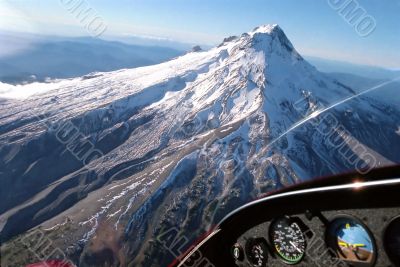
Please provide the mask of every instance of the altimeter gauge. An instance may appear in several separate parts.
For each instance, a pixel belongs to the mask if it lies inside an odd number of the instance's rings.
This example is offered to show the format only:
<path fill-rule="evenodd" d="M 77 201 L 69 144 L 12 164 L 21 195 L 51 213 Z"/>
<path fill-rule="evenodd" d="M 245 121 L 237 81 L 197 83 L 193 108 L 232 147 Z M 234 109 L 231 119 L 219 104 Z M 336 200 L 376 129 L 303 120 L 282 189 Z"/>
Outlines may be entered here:
<path fill-rule="evenodd" d="M 273 248 L 275 252 L 281 259 L 283 261 L 288 264 L 296 264 L 300 262 L 303 258 L 305 254 L 306 244 L 306 240 L 304 235 L 300 226 L 296 221 L 289 217 L 283 217 L 274 221 L 273 221 L 270 227 L 270 238 Z"/>

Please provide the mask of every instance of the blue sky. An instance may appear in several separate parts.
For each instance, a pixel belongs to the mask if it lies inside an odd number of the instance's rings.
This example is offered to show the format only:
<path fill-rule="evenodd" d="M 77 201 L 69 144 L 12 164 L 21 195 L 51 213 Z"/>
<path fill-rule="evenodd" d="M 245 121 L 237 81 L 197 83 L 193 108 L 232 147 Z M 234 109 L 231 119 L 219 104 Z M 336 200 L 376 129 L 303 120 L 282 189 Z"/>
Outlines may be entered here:
<path fill-rule="evenodd" d="M 358 0 L 358 4 L 376 20 L 376 28 L 368 37 L 362 37 L 328 4 L 328 0 L 187 0 L 83 0 L 89 6 L 95 9 L 107 25 L 104 36 L 125 36 L 134 35 L 171 39 L 176 41 L 194 43 L 214 45 L 219 43 L 225 37 L 231 35 L 237 35 L 248 31 L 261 24 L 278 23 L 301 54 L 345 61 L 362 64 L 382 66 L 390 68 L 400 68 L 400 0 Z M 71 12 L 67 11 L 63 3 L 76 0 L 0 0 L 0 29 L 47 34 L 66 35 L 88 35 L 83 27 Z"/>

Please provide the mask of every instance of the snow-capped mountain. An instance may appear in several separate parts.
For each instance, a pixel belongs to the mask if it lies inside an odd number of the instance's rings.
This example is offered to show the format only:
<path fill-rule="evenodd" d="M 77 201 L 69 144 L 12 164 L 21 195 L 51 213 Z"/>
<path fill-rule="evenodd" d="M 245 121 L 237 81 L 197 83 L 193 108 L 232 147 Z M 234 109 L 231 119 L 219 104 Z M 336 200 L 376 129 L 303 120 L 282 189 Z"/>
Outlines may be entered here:
<path fill-rule="evenodd" d="M 23 86 L 0 85 L 1 110 L 0 115 L 0 228 L 3 239 L 15 244 L 13 237 L 30 229 L 40 229 L 79 266 L 100 266 L 106 262 L 112 266 L 164 266 L 226 214 L 242 204 L 275 189 L 315 177 L 356 169 L 365 172 L 371 168 L 400 162 L 400 112 L 398 108 L 369 97 L 320 73 L 300 56 L 278 25 L 265 25 L 237 37 L 226 38 L 222 44 L 212 50 L 192 52 L 160 65 L 90 75 L 46 84 L 36 83 Z M 168 250 L 156 239 L 167 229 L 173 229 L 188 242 L 177 250 Z M 26 98 L 30 91 L 36 93 Z"/>

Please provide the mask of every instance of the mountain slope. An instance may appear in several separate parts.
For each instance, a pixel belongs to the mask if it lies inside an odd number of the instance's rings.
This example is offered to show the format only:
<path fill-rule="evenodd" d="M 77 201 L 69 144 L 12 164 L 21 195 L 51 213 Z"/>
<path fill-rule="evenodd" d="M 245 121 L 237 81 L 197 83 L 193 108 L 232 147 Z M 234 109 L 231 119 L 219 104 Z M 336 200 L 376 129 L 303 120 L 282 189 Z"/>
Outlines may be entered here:
<path fill-rule="evenodd" d="M 43 88 L 41 83 L 22 87 L 5 85 L 0 122 L 0 174 L 1 186 L 0 225 L 2 237 L 7 240 L 40 224 L 50 238 L 81 266 L 98 266 L 107 262 L 111 265 L 164 266 L 221 218 L 236 207 L 270 191 L 315 177 L 356 169 L 362 171 L 400 161 L 399 111 L 395 107 L 381 103 L 365 94 L 357 97 L 354 90 L 319 72 L 298 54 L 278 25 L 265 25 L 236 38 L 229 38 L 218 47 L 204 52 L 193 52 L 159 65 L 92 75 L 58 82 Z M 169 250 L 156 238 L 170 228 L 178 235 L 188 241 L 178 250 Z M 27 99 L 9 99 L 23 95 L 23 89 L 42 87 L 42 92 Z M 60 238 L 60 233 L 68 233 L 68 237 Z"/>

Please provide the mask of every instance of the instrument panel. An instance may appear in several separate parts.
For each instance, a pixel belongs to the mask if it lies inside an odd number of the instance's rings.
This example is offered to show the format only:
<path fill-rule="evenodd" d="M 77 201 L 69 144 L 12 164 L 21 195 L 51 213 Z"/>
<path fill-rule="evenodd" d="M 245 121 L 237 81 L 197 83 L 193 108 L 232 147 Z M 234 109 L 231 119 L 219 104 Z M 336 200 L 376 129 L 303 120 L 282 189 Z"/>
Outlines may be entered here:
<path fill-rule="evenodd" d="M 400 266 L 400 208 L 382 208 L 380 209 L 356 209 L 320 212 L 307 211 L 302 214 L 296 214 L 289 216 L 282 216 L 271 221 L 258 225 L 242 234 L 232 246 L 231 256 L 238 267 L 251 266 L 257 267 L 278 266 L 344 266 L 364 267 L 383 266 Z"/>
<path fill-rule="evenodd" d="M 268 267 L 272 266 L 327 267 L 391 267 L 400 266 L 400 165 L 373 170 L 363 176 L 359 172 L 345 174 L 325 179 L 321 179 L 297 185 L 262 197 L 240 207 L 226 216 L 198 242 L 170 265 L 175 267 L 187 266 L 206 267 L 233 266 Z"/>

